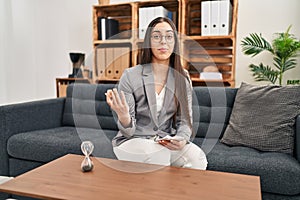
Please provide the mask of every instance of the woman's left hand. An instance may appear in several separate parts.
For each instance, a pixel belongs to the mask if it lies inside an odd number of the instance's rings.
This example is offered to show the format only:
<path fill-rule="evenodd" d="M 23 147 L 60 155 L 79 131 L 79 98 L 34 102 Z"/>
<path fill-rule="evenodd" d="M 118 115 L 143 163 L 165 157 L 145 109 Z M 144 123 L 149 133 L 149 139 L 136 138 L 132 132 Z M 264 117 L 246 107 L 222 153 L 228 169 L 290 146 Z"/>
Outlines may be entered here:
<path fill-rule="evenodd" d="M 159 143 L 167 148 L 171 150 L 180 150 L 186 145 L 187 141 L 185 140 L 177 141 L 179 140 L 160 140 Z"/>

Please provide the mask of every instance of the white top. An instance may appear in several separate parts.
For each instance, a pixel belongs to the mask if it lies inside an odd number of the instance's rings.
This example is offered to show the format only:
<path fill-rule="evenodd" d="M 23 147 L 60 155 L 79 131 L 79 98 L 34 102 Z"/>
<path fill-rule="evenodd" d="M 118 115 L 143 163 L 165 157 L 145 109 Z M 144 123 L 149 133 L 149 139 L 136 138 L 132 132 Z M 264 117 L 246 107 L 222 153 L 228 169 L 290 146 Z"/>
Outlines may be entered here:
<path fill-rule="evenodd" d="M 163 105 L 165 94 L 165 87 L 166 87 L 165 85 L 159 94 L 156 93 L 158 92 L 155 92 L 156 96 L 157 114 L 157 117 L 160 115 Z"/>

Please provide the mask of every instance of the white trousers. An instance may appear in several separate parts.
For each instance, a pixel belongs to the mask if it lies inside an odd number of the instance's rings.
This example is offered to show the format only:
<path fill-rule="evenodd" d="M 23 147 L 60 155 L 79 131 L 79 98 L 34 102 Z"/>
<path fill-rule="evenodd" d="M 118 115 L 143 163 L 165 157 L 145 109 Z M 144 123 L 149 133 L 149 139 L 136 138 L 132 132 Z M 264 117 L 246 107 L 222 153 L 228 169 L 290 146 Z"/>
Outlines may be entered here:
<path fill-rule="evenodd" d="M 170 166 L 184 167 L 205 170 L 207 166 L 207 161 L 205 153 L 196 145 L 192 143 L 186 144 L 183 149 L 174 151 L 175 150 L 170 150 L 162 145 L 159 144 L 152 139 L 134 138 L 126 141 L 113 149 L 115 154 L 119 160 L 123 160 L 137 162 Z"/>

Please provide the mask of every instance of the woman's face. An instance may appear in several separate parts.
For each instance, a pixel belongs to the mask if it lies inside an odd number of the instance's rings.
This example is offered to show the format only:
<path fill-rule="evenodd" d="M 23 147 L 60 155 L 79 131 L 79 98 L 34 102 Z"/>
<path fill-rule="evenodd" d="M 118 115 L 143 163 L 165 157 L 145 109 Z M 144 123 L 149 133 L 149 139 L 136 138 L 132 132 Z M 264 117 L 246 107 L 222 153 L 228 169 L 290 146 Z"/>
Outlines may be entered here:
<path fill-rule="evenodd" d="M 159 63 L 168 61 L 169 63 L 169 59 L 173 51 L 175 43 L 174 32 L 170 25 L 166 22 L 161 22 L 163 23 L 159 23 L 154 27 L 153 28 L 151 34 L 151 48 L 153 55 L 152 61 L 154 62 L 158 62 Z"/>

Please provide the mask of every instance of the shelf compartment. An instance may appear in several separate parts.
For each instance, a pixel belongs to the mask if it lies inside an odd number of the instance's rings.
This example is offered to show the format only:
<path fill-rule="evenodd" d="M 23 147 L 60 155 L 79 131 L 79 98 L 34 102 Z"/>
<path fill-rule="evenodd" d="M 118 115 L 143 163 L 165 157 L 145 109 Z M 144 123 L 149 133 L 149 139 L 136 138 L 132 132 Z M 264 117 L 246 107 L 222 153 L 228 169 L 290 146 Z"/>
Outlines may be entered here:
<path fill-rule="evenodd" d="M 232 74 L 233 67 L 232 64 L 234 59 L 233 56 L 233 48 L 232 46 L 233 40 L 224 38 L 226 39 L 203 40 L 199 40 L 195 41 L 191 40 L 185 42 L 185 46 L 184 48 L 187 55 L 185 59 L 187 61 L 188 69 L 192 77 L 199 77 L 199 75 L 203 70 L 204 67 L 209 66 L 214 66 L 218 67 L 219 71 L 222 73 L 223 79 L 229 80 L 233 79 Z"/>
<path fill-rule="evenodd" d="M 175 0 L 169 0 L 161 1 L 157 0 L 155 1 L 142 1 L 138 2 L 137 6 L 137 10 L 138 12 L 139 8 L 147 7 L 162 6 L 172 13 L 172 19 L 178 30 L 179 24 L 179 14 L 180 14 L 178 10 L 179 6 L 179 1 Z M 138 26 L 139 28 L 139 25 Z"/>
<path fill-rule="evenodd" d="M 185 3 L 184 8 L 185 18 L 183 22 L 184 24 L 184 28 L 183 28 L 185 32 L 182 34 L 185 34 L 191 36 L 197 35 L 201 35 L 201 4 L 202 0 L 187 0 Z M 231 0 L 231 5 L 234 5 L 234 0 Z M 232 35 L 231 33 L 228 35 Z M 204 0 L 206 1 L 208 0 Z"/>
<path fill-rule="evenodd" d="M 98 40 L 97 22 L 98 18 L 99 17 L 103 17 L 113 19 L 118 21 L 119 23 L 119 34 L 118 34 L 112 38 L 116 39 L 128 39 L 132 37 L 131 29 L 132 30 L 133 29 L 132 16 L 132 4 L 119 4 L 115 5 L 107 5 L 101 6 L 97 5 L 93 6 L 93 11 L 94 15 L 93 19 L 94 33 L 94 41 Z M 109 40 L 113 41 L 113 39 Z"/>

